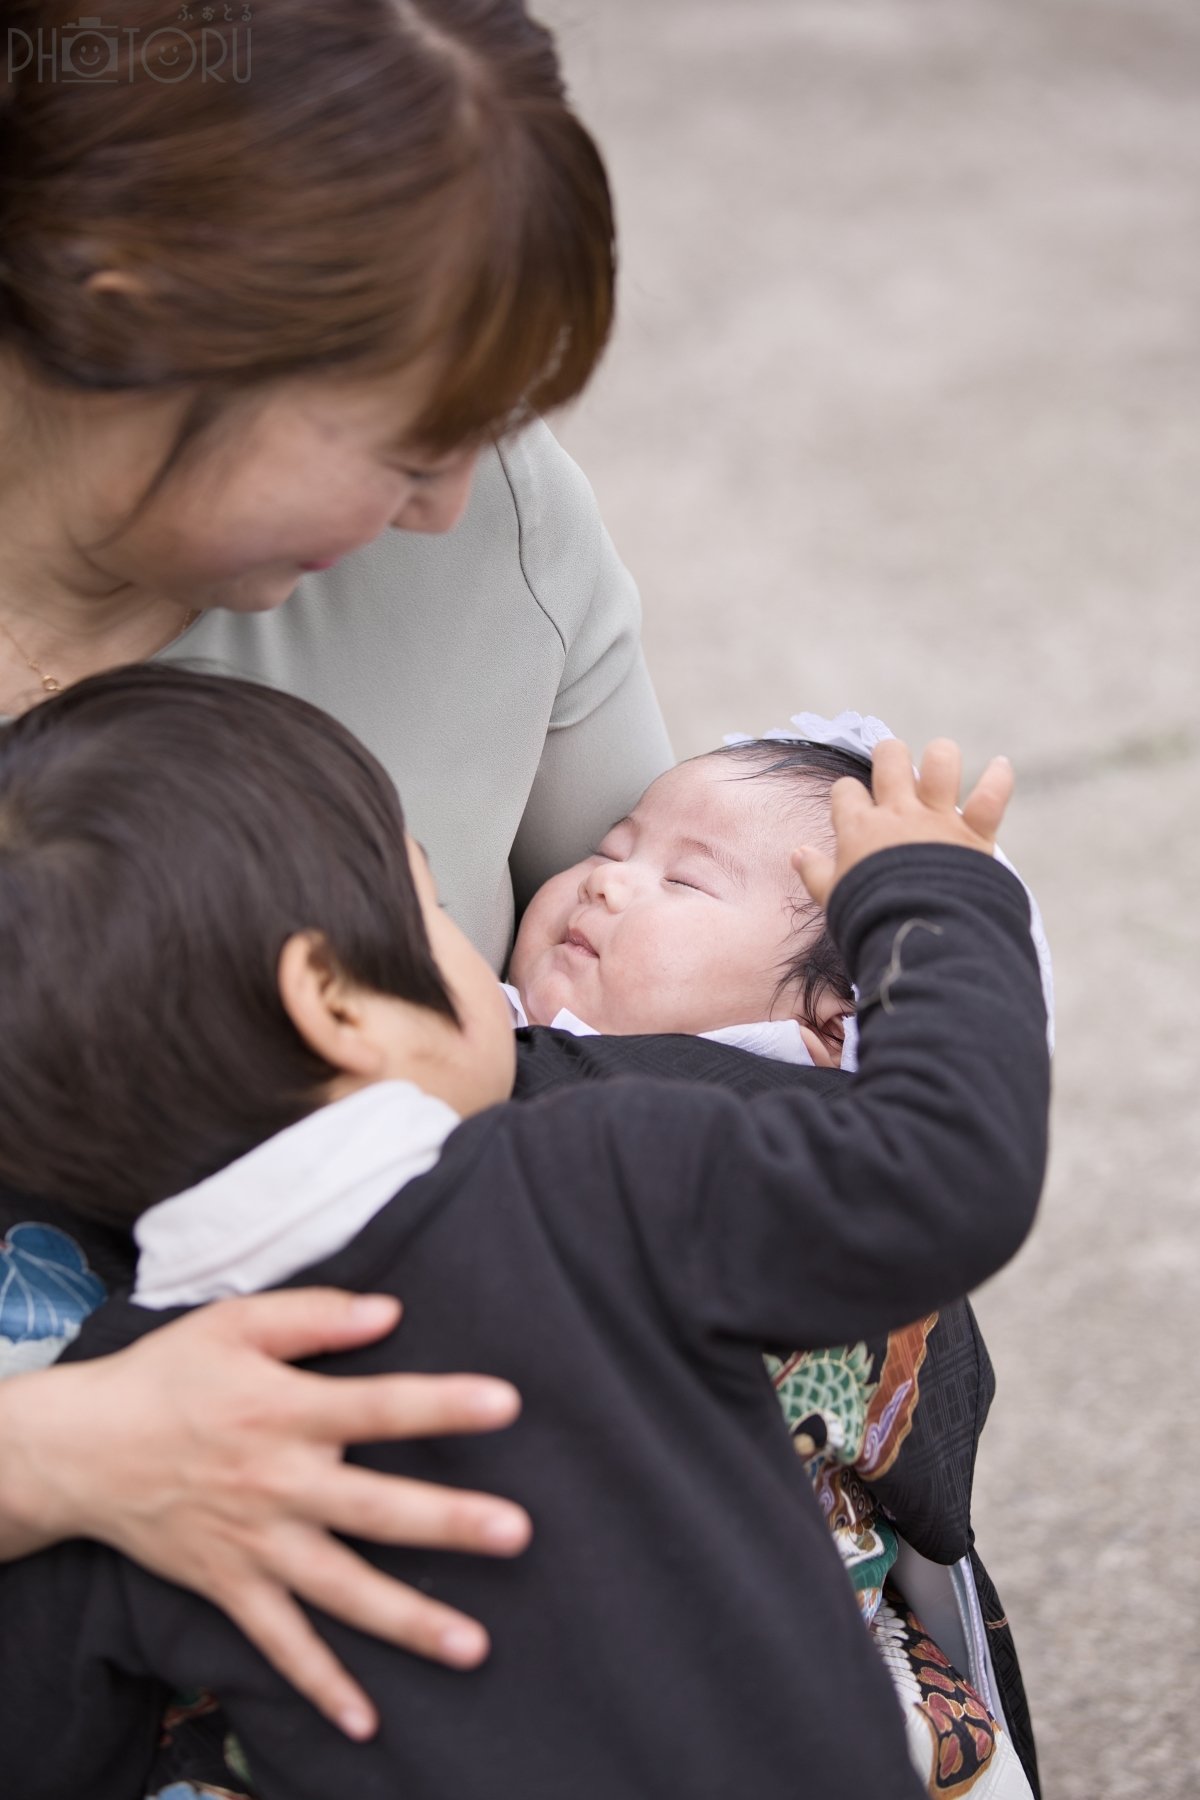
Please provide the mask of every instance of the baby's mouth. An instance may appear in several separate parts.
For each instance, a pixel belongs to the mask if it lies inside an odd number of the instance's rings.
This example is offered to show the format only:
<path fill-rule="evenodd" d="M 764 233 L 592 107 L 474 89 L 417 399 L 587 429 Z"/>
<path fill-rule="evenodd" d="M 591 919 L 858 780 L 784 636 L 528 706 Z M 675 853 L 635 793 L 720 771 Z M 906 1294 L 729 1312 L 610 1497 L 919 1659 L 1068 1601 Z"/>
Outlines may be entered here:
<path fill-rule="evenodd" d="M 563 946 L 594 958 L 598 958 L 598 952 L 585 935 L 576 928 L 572 928 L 567 933 L 563 941 Z"/>

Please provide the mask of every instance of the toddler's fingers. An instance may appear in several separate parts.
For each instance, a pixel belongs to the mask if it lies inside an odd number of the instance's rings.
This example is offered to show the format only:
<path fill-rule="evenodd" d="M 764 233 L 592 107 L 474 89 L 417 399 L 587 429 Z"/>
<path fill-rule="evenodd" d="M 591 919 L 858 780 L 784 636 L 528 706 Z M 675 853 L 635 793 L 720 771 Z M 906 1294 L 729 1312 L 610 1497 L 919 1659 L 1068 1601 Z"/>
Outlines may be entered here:
<path fill-rule="evenodd" d="M 878 805 L 896 805 L 912 799 L 914 792 L 914 782 L 911 754 L 906 744 L 898 739 L 886 739 L 875 746 L 872 761 L 872 792 Z"/>
<path fill-rule="evenodd" d="M 791 863 L 814 902 L 823 909 L 827 906 L 834 884 L 835 868 L 833 860 L 827 855 L 809 846 L 804 846 L 792 852 Z M 852 784 L 856 786 L 860 785 L 851 778 Z"/>
<path fill-rule="evenodd" d="M 871 794 L 857 777 L 840 777 L 830 788 L 830 805 L 831 821 L 835 834 L 838 838 L 859 819 L 875 811 L 875 803 Z"/>
<path fill-rule="evenodd" d="M 991 760 L 964 804 L 963 817 L 966 824 L 981 836 L 991 840 L 995 839 L 1014 789 L 1015 779 L 1013 768 L 1007 757 L 999 756 Z"/>
<path fill-rule="evenodd" d="M 951 811 L 957 806 L 962 774 L 960 749 L 956 741 L 946 738 L 930 741 L 921 760 L 918 793 L 923 803 L 936 810 Z"/>

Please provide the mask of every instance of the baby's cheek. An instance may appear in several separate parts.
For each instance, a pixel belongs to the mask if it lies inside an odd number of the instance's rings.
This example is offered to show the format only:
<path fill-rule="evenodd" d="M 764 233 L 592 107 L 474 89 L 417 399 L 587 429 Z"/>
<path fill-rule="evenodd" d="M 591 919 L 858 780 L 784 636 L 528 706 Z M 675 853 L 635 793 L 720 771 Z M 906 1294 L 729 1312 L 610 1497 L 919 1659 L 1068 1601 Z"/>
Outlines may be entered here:
<path fill-rule="evenodd" d="M 508 977 L 510 982 L 520 988 L 528 977 L 529 969 L 529 953 L 530 937 L 523 925 L 517 934 L 509 964 Z"/>
<path fill-rule="evenodd" d="M 635 947 L 630 946 L 621 958 L 610 957 L 601 967 L 605 1022 L 597 1028 L 627 1034 L 649 1034 L 690 1030 L 689 1016 L 694 1006 L 693 960 L 685 953 L 686 947 L 669 940 L 655 939 Z"/>
<path fill-rule="evenodd" d="M 662 945 L 653 970 L 649 971 L 643 988 L 657 1016 L 639 1030 L 693 1034 L 764 1016 L 750 990 L 762 986 L 762 956 L 756 958 L 752 971 L 745 968 L 738 934 L 723 914 L 719 919 L 705 916 L 683 922 L 668 943 Z"/>
<path fill-rule="evenodd" d="M 559 910 L 556 906 L 554 890 L 556 883 L 547 883 L 533 897 L 522 918 L 516 937 L 510 963 L 510 978 L 517 987 L 533 973 L 538 957 L 546 952 L 552 944 L 561 940 L 562 932 L 554 933 L 553 924 Z"/>

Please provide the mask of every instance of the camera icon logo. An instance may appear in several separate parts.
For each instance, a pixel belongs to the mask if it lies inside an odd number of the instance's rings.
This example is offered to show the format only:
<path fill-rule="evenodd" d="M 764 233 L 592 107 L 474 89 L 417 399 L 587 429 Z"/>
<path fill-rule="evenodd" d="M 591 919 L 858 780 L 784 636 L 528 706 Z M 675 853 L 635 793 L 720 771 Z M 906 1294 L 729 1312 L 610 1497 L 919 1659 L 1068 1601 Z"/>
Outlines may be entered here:
<path fill-rule="evenodd" d="M 108 29 L 98 17 L 88 17 L 64 27 L 59 40 L 61 60 L 60 75 L 65 82 L 115 82 L 118 76 L 119 35 Z"/>

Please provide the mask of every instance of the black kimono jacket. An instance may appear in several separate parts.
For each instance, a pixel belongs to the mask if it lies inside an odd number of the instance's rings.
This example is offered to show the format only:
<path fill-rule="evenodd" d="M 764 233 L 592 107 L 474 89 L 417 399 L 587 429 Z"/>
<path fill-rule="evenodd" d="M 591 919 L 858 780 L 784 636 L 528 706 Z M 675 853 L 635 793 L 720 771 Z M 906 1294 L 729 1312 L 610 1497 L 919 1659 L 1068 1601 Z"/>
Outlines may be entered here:
<path fill-rule="evenodd" d="M 501 1800 L 678 1800 L 793 1800 L 797 1791 L 917 1800 L 900 1718 L 763 1370 L 762 1348 L 873 1340 L 951 1303 L 1015 1251 L 1031 1222 L 1044 1171 L 1048 1077 L 1043 1008 L 1022 889 L 1004 870 L 974 854 L 940 847 L 890 851 L 861 865 L 836 890 L 830 918 L 865 997 L 860 1071 L 854 1080 L 766 1081 L 767 1093 L 641 1079 L 572 1084 L 471 1118 L 452 1134 L 435 1169 L 411 1182 L 341 1251 L 289 1281 L 403 1294 L 407 1320 L 394 1341 L 310 1365 L 335 1374 L 470 1367 L 511 1378 L 526 1397 L 520 1424 L 490 1438 L 369 1446 L 350 1454 L 371 1468 L 513 1494 L 534 1513 L 534 1546 L 510 1564 L 365 1545 L 372 1561 L 491 1624 L 496 1647 L 485 1668 L 467 1677 L 423 1662 L 323 1619 L 320 1629 L 381 1704 L 385 1726 L 373 1745 L 351 1746 L 296 1698 L 217 1610 L 94 1545 L 65 1545 L 9 1567 L 0 1586 L 5 1793 L 9 1800 L 134 1800 L 152 1765 L 162 1713 L 173 1689 L 211 1687 L 224 1701 L 263 1800 L 323 1800 L 338 1794 Z M 103 1354 L 167 1318 L 116 1299 L 91 1316 L 75 1353 Z M 522 1054 L 527 1094 L 551 1058 L 593 1065 L 607 1054 L 590 1039 L 571 1051 L 535 1033 Z M 905 926 L 903 968 L 895 975 L 894 948 Z"/>

